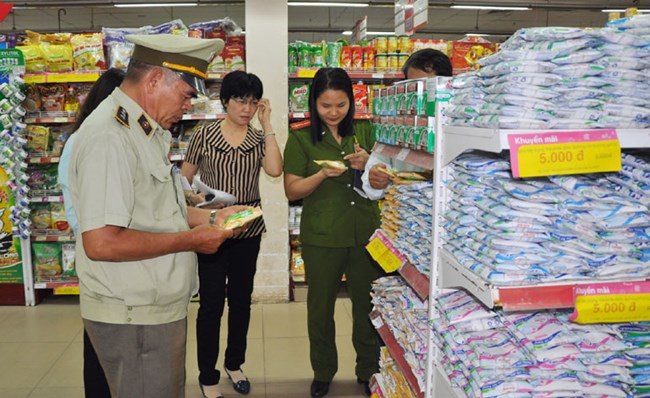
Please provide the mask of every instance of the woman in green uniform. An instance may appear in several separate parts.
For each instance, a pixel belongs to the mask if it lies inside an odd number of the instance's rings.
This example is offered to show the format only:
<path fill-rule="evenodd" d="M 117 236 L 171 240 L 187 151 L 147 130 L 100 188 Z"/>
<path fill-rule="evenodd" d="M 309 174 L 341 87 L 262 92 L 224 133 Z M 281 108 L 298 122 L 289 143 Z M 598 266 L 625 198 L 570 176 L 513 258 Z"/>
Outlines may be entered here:
<path fill-rule="evenodd" d="M 362 197 L 353 188 L 354 173 L 362 173 L 369 156 L 368 151 L 375 145 L 370 121 L 354 121 L 354 102 L 351 80 L 345 71 L 339 68 L 321 68 L 312 80 L 309 102 L 311 113 L 311 126 L 291 133 L 284 152 L 284 182 L 286 194 L 289 200 L 303 199 L 301 230 L 302 251 L 308 283 L 308 331 L 310 343 L 310 356 L 314 377 L 311 387 L 311 397 L 323 397 L 328 393 L 330 383 L 338 368 L 334 317 L 335 301 L 342 277 L 345 273 L 348 291 L 353 305 L 353 343 L 357 356 L 355 369 L 358 383 L 364 384 L 369 394 L 368 381 L 378 368 L 377 335 L 368 317 L 372 307 L 370 295 L 371 283 L 383 273 L 365 250 L 365 244 L 379 224 L 379 210 L 376 202 Z M 342 161 L 348 168 L 321 167 L 314 160 Z"/>

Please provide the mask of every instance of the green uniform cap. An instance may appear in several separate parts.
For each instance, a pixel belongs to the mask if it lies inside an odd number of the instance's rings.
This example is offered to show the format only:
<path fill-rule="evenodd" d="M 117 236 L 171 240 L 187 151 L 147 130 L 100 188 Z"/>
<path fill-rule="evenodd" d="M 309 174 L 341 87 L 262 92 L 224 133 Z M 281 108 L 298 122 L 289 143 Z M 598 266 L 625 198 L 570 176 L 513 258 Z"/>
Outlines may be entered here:
<path fill-rule="evenodd" d="M 206 95 L 205 82 L 208 66 L 214 57 L 222 51 L 225 43 L 220 39 L 207 39 L 191 38 L 169 34 L 157 34 L 155 35 L 127 35 L 126 39 L 135 44 L 132 58 L 151 65 L 166 67 L 176 73 L 186 82 L 196 89 L 198 93 Z"/>

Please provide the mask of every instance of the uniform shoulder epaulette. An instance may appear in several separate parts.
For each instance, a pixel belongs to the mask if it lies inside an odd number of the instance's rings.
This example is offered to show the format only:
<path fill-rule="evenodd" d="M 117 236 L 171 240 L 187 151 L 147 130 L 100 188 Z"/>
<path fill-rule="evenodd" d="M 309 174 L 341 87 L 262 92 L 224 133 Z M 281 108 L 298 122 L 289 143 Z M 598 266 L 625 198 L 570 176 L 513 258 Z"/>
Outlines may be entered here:
<path fill-rule="evenodd" d="M 114 116 L 117 121 L 124 126 L 128 128 L 130 128 L 129 121 L 129 117 L 128 113 L 124 107 L 120 106 L 119 106 L 116 111 Z"/>

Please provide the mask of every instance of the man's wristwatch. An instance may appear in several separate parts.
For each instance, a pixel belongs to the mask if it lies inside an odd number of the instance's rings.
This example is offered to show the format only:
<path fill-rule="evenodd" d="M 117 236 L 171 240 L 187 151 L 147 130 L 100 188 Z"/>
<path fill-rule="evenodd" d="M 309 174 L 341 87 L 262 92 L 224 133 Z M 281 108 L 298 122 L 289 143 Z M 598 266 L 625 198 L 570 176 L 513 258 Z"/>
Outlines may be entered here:
<path fill-rule="evenodd" d="M 217 210 L 213 210 L 210 212 L 209 219 L 209 224 L 214 225 L 216 224 L 216 220 Z"/>

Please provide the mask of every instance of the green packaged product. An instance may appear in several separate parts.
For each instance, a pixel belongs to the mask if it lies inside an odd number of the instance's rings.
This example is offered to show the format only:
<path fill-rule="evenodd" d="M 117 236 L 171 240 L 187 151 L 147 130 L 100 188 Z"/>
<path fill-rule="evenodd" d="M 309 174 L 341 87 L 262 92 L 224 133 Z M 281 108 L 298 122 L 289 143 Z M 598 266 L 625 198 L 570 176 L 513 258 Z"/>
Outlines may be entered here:
<path fill-rule="evenodd" d="M 343 44 L 339 42 L 328 42 L 326 49 L 326 57 L 325 62 L 327 67 L 340 67 L 340 57 Z"/>
<path fill-rule="evenodd" d="M 295 43 L 292 43 L 288 45 L 288 65 L 290 69 L 295 69 L 298 64 L 298 54 Z"/>
<path fill-rule="evenodd" d="M 312 62 L 311 57 L 312 59 L 311 45 L 308 43 L 298 42 L 298 61 L 299 59 L 298 66 L 301 67 L 308 67 L 312 66 Z"/>
<path fill-rule="evenodd" d="M 289 104 L 290 112 L 309 112 L 309 98 L 310 86 L 307 82 L 302 84 L 290 84 L 289 100 Z"/>
<path fill-rule="evenodd" d="M 62 274 L 61 257 L 61 245 L 56 243 L 33 243 L 32 246 L 34 254 L 34 269 L 37 281 L 49 281 L 57 279 Z"/>
<path fill-rule="evenodd" d="M 317 46 L 312 46 L 311 49 L 312 57 L 311 66 L 316 67 L 320 67 L 324 66 L 323 59 L 323 49 L 321 45 L 315 45 Z"/>

